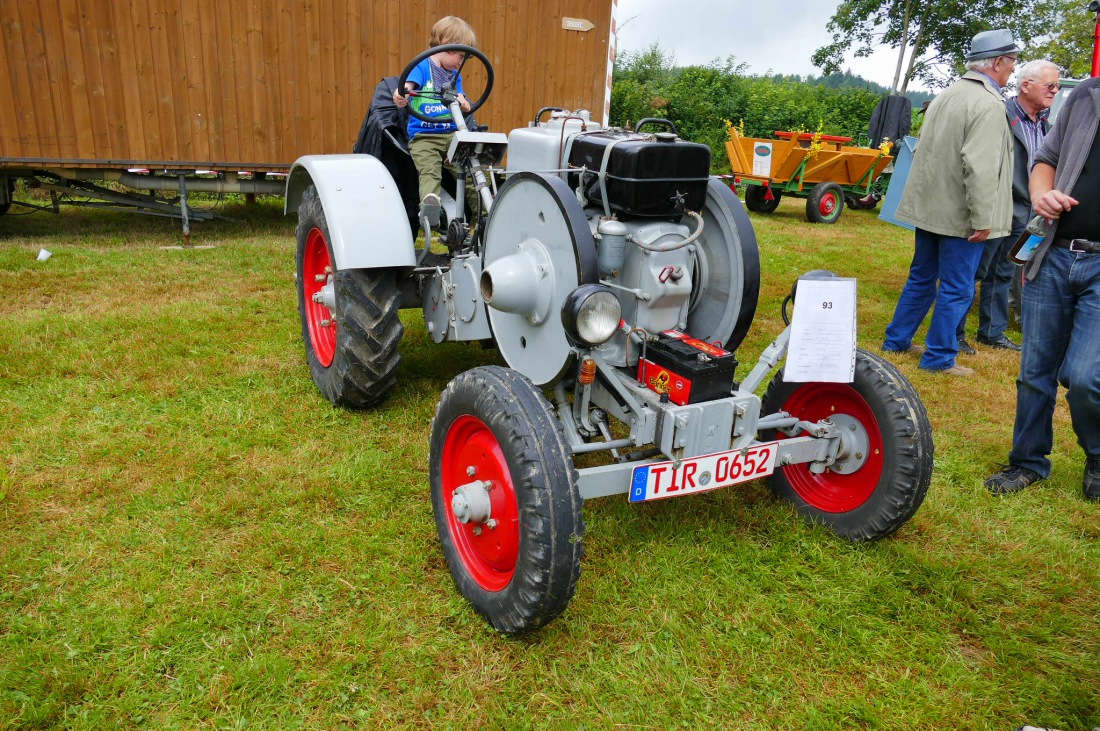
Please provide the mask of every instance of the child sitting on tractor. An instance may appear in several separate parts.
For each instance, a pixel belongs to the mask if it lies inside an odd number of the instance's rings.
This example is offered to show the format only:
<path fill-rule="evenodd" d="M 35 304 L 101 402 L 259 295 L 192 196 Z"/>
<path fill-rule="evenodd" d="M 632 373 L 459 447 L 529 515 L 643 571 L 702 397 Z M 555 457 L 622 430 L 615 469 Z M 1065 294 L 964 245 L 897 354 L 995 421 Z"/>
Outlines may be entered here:
<path fill-rule="evenodd" d="M 409 76 L 404 89 L 394 90 L 393 101 L 400 108 L 410 103 L 420 114 L 438 120 L 433 122 L 425 122 L 410 115 L 408 122 L 409 151 L 419 176 L 420 220 L 437 229 L 440 224 L 442 171 L 450 144 L 457 127 L 446 105 L 439 99 L 438 94 L 422 96 L 414 92 L 438 92 L 445 86 L 451 86 L 457 94 L 459 106 L 465 112 L 470 112 L 470 104 L 464 95 L 460 68 L 466 56 L 462 52 L 444 51 L 433 55 L 419 64 Z M 431 31 L 430 47 L 453 44 L 474 46 L 477 41 L 473 30 L 462 18 L 447 16 L 435 23 Z M 467 203 L 472 208 L 476 207 L 477 199 L 472 185 L 466 188 Z M 447 166 L 457 176 L 457 167 Z"/>

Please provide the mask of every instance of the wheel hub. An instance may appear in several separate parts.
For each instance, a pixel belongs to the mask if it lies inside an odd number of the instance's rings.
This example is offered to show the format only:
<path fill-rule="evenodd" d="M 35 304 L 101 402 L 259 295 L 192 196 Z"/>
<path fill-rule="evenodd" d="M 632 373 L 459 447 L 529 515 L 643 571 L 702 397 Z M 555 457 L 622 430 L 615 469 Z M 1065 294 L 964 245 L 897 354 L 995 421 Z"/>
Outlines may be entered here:
<path fill-rule="evenodd" d="M 839 474 L 850 474 L 860 469 L 867 461 L 870 445 L 868 434 L 862 423 L 858 420 L 845 414 L 836 414 L 829 418 L 839 433 L 840 444 L 834 463 L 828 468 Z"/>
<path fill-rule="evenodd" d="M 452 512 L 456 520 L 461 524 L 474 523 L 485 523 L 490 519 L 491 511 L 490 491 L 493 487 L 491 482 L 485 481 L 474 481 L 460 487 L 455 490 L 452 497 L 451 506 Z"/>
<path fill-rule="evenodd" d="M 323 286 L 316 292 L 312 296 L 312 301 L 319 304 L 328 309 L 331 313 L 335 308 L 335 288 L 332 279 L 331 274 L 329 274 Z"/>
<path fill-rule="evenodd" d="M 884 460 L 882 437 L 872 409 L 864 397 L 848 384 L 816 383 L 802 385 L 783 404 L 783 410 L 811 422 L 829 419 L 841 434 L 841 445 L 834 465 L 817 473 L 807 465 L 792 465 L 782 468 L 793 490 L 812 507 L 827 512 L 838 513 L 850 511 L 865 503 L 874 491 L 882 475 Z"/>

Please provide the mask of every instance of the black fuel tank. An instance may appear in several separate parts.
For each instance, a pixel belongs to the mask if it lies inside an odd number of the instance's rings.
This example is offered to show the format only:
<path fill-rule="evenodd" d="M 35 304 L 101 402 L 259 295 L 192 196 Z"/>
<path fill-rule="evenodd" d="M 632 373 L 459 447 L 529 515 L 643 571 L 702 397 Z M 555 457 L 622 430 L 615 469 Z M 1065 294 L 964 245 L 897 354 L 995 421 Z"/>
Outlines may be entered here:
<path fill-rule="evenodd" d="M 608 202 L 611 210 L 638 216 L 668 217 L 680 215 L 683 209 L 701 212 L 704 205 L 710 170 L 711 152 L 709 146 L 680 140 L 672 133 L 640 134 L 615 130 L 606 130 L 575 136 L 569 154 L 569 162 L 572 167 L 586 167 L 589 172 L 598 173 L 610 146 L 606 181 Z M 593 204 L 603 204 L 603 198 L 596 175 L 585 175 L 585 195 Z"/>

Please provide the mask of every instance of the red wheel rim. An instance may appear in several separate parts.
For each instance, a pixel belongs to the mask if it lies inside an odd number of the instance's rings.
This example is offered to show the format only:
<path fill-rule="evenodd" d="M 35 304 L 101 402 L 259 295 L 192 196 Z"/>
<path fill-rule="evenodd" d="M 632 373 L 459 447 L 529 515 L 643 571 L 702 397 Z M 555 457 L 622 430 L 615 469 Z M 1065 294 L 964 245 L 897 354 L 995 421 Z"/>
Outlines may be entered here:
<path fill-rule="evenodd" d="M 322 367 L 330 367 L 335 353 L 337 334 L 337 325 L 333 313 L 323 304 L 314 301 L 314 295 L 321 291 L 329 281 L 332 273 L 331 261 L 324 235 L 320 229 L 315 227 L 308 232 L 303 259 L 303 283 L 305 316 L 310 339 L 314 353 Z"/>
<path fill-rule="evenodd" d="M 857 391 L 847 384 L 819 384 L 801 386 L 788 399 L 782 410 L 807 421 L 814 422 L 842 413 L 858 420 L 867 432 L 868 444 L 868 456 L 861 468 L 849 474 L 840 474 L 827 469 L 822 475 L 810 472 L 807 463 L 783 467 L 784 475 L 797 494 L 809 505 L 824 512 L 841 513 L 856 509 L 868 500 L 877 486 L 883 472 L 884 455 L 882 438 L 878 423 L 868 403 Z M 781 432 L 778 438 L 787 438 Z"/>
<path fill-rule="evenodd" d="M 838 199 L 836 193 L 830 191 L 821 198 L 819 205 L 819 211 L 823 217 L 830 217 L 836 209 L 838 204 Z"/>
<path fill-rule="evenodd" d="M 474 416 L 462 415 L 450 426 L 442 449 L 442 505 L 446 513 L 449 532 L 458 554 L 469 574 L 482 589 L 495 592 L 506 588 L 514 575 L 519 553 L 519 521 L 517 500 L 509 469 L 498 440 L 484 423 Z M 493 488 L 490 492 L 491 517 L 497 523 L 491 530 L 486 524 L 460 523 L 451 510 L 452 495 L 456 489 L 474 480 L 491 481 Z"/>

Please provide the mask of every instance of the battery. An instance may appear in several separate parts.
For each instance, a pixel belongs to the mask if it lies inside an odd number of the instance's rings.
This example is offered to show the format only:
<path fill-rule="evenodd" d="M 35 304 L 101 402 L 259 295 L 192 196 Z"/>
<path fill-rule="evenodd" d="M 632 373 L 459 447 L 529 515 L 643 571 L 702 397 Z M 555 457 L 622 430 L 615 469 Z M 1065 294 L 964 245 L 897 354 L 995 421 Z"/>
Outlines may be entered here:
<path fill-rule="evenodd" d="M 660 333 L 657 340 L 648 344 L 638 365 L 638 379 L 656 393 L 667 394 L 670 401 L 679 405 L 702 402 L 730 396 L 736 385 L 734 378 L 737 362 L 735 354 L 715 345 L 694 338 L 680 331 L 670 330 Z"/>

